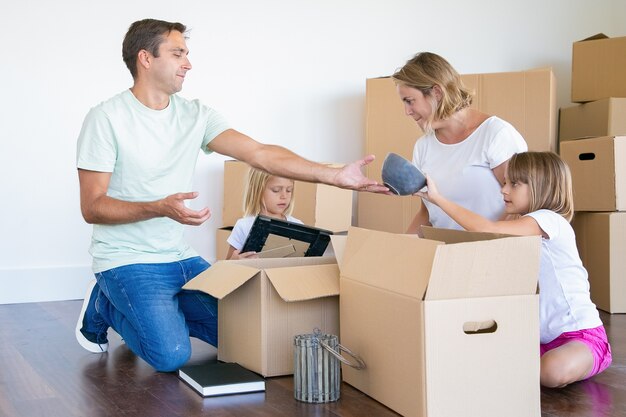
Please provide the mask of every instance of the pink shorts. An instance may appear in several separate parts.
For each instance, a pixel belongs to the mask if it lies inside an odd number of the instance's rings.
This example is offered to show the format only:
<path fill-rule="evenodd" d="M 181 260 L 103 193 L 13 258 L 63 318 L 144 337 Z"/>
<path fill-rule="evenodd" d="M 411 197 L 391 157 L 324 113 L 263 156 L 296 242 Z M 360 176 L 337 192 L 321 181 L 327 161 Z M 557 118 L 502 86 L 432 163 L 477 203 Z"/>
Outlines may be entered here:
<path fill-rule="evenodd" d="M 555 339 L 549 343 L 540 345 L 540 352 L 541 356 L 549 351 L 572 341 L 578 341 L 587 345 L 592 353 L 594 360 L 594 365 L 586 379 L 601 372 L 610 366 L 612 359 L 611 350 L 604 327 L 600 326 L 595 328 L 563 333 Z"/>

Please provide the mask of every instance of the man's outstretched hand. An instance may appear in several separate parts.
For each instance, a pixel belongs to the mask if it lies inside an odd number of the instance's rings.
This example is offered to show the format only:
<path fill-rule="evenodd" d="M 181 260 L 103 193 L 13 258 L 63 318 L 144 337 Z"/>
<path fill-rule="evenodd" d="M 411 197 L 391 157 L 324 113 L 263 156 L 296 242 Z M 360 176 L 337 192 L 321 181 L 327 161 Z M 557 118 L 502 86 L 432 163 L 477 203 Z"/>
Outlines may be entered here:
<path fill-rule="evenodd" d="M 361 169 L 375 159 L 375 155 L 368 155 L 362 159 L 353 162 L 345 166 L 339 170 L 335 177 L 334 185 L 343 188 L 359 191 L 364 191 L 378 193 L 391 194 L 388 188 L 381 184 L 364 176 Z"/>

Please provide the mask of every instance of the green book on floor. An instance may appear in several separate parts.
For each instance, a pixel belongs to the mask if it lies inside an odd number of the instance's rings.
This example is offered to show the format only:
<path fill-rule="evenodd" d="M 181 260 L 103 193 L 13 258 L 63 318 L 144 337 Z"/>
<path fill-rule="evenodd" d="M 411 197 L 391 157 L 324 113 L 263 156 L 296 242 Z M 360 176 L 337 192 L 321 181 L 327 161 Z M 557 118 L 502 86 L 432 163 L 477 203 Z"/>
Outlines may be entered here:
<path fill-rule="evenodd" d="M 234 394 L 265 391 L 265 382 L 264 378 L 236 363 L 211 362 L 204 364 L 183 366 L 178 372 L 179 377 L 203 396 L 212 396 Z"/>

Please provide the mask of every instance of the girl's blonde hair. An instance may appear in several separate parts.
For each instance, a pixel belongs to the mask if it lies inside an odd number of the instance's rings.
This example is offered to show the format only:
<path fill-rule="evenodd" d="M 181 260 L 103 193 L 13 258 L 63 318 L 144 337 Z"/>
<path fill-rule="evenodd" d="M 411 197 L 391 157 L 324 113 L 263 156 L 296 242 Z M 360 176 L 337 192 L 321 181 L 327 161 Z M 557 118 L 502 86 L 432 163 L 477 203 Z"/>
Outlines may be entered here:
<path fill-rule="evenodd" d="M 397 85 L 402 85 L 420 90 L 424 96 L 431 96 L 432 90 L 436 84 L 441 88 L 442 98 L 434 107 L 433 121 L 446 119 L 458 111 L 471 105 L 473 98 L 473 92 L 464 85 L 459 74 L 446 59 L 436 54 L 429 52 L 422 52 L 417 54 L 391 76 Z"/>
<path fill-rule="evenodd" d="M 507 174 L 510 182 L 520 182 L 528 185 L 530 192 L 530 202 L 529 213 L 541 209 L 546 209 L 556 212 L 565 218 L 568 222 L 572 220 L 574 212 L 572 183 L 570 170 L 567 164 L 556 154 L 552 152 L 524 152 L 512 156 L 508 164 Z"/>
<path fill-rule="evenodd" d="M 263 195 L 266 186 L 272 176 L 272 175 L 264 171 L 258 170 L 254 168 L 249 168 L 245 190 L 245 194 L 243 207 L 244 211 L 244 216 L 256 216 L 260 214 L 264 208 Z M 295 187 L 292 192 L 290 202 L 284 212 L 285 217 L 291 215 L 295 201 Z"/>

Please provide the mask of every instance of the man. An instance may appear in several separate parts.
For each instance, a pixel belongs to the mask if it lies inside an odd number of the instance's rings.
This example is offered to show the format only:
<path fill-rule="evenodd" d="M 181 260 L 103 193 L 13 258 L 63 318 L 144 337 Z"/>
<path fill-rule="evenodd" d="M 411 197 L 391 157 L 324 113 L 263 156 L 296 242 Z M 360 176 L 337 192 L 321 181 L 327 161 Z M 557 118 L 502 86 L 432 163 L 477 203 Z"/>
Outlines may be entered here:
<path fill-rule="evenodd" d="M 183 240 L 183 225 L 201 225 L 211 216 L 209 209 L 193 210 L 185 206 L 185 200 L 197 198 L 198 192 L 190 192 L 198 150 L 224 154 L 276 175 L 306 181 L 324 183 L 350 189 L 385 192 L 386 188 L 364 177 L 359 169 L 374 159 L 372 155 L 341 168 L 332 168 L 308 161 L 282 147 L 262 144 L 231 128 L 219 114 L 196 100 L 190 101 L 177 96 L 190 67 L 184 24 L 145 19 L 131 24 L 123 42 L 123 58 L 133 77 L 133 87 L 93 108 L 86 117 L 78 140 L 77 159 L 82 214 L 86 221 L 94 225 L 91 249 L 95 279 L 89 287 L 76 327 L 76 336 L 81 346 L 92 352 L 104 352 L 108 349 L 107 331 L 110 326 L 120 334 L 130 349 L 159 371 L 175 371 L 189 359 L 191 352 L 189 336 L 196 337 L 213 345 L 217 344 L 217 301 L 205 293 L 180 290 L 185 283 L 210 266 Z"/>

